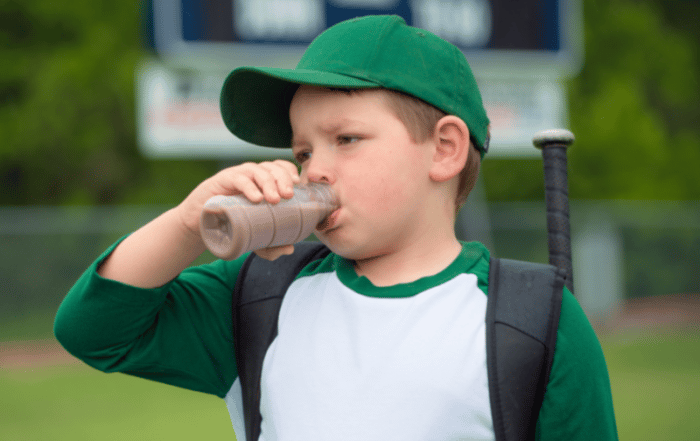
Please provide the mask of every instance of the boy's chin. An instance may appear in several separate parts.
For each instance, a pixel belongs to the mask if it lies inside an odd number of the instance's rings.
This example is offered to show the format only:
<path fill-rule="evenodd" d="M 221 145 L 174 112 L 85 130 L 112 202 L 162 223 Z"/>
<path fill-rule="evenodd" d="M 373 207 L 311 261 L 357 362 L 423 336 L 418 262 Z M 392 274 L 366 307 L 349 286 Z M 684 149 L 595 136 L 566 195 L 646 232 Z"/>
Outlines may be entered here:
<path fill-rule="evenodd" d="M 351 259 L 354 258 L 349 256 L 354 254 L 354 247 L 350 244 L 346 243 L 335 236 L 332 231 L 328 232 L 318 231 L 318 229 L 315 233 L 316 238 L 331 250 L 333 253 L 345 258 Z"/>
<path fill-rule="evenodd" d="M 331 231 L 331 235 L 317 234 L 317 238 L 335 254 L 347 259 L 356 261 L 363 260 L 375 257 L 372 253 L 372 249 L 365 244 L 360 244 L 353 242 L 345 241 L 338 237 L 333 235 Z"/>

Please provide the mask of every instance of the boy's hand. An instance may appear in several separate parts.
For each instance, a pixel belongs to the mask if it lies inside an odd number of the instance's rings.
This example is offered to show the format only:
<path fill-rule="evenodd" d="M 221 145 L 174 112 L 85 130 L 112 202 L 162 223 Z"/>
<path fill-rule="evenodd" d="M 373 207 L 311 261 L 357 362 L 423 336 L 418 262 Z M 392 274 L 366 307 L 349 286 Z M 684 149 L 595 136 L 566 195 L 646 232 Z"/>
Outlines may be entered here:
<path fill-rule="evenodd" d="M 256 255 L 267 260 L 271 261 L 275 260 L 283 255 L 289 255 L 293 254 L 294 250 L 294 245 L 285 245 L 287 246 L 272 247 L 254 251 Z"/>
<path fill-rule="evenodd" d="M 189 231 L 200 238 L 199 221 L 203 207 L 207 200 L 213 196 L 220 195 L 235 195 L 242 194 L 252 202 L 261 202 L 263 199 L 272 204 L 278 203 L 283 198 L 288 199 L 293 196 L 293 186 L 299 183 L 300 179 L 297 168 L 293 163 L 283 160 L 276 160 L 271 162 L 254 163 L 250 162 L 224 169 L 201 183 L 193 190 L 177 208 L 183 226 Z M 290 250 L 286 247 L 270 248 L 268 253 L 261 251 L 256 253 L 269 260 L 273 260 L 283 254 L 290 254 Z"/>
<path fill-rule="evenodd" d="M 248 163 L 225 169 L 200 184 L 176 207 L 167 211 L 125 238 L 102 264 L 98 271 L 101 276 L 127 284 L 145 288 L 159 287 L 172 280 L 193 262 L 206 249 L 200 234 L 199 221 L 204 204 L 211 197 L 217 195 L 233 195 L 242 194 L 255 203 L 264 200 L 275 204 L 282 198 L 291 198 L 293 194 L 293 185 L 300 182 L 297 167 L 287 161 L 278 160 L 259 164 Z M 280 247 L 257 251 L 258 254 L 267 259 L 273 259 L 293 251 L 293 247 Z"/>

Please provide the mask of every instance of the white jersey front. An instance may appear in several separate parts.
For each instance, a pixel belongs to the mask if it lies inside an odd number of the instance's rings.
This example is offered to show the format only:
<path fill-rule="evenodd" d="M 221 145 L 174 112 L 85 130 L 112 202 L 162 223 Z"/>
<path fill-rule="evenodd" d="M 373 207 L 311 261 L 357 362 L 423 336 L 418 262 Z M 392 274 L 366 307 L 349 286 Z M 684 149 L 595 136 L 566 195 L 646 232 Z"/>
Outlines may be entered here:
<path fill-rule="evenodd" d="M 261 441 L 286 440 L 494 440 L 490 408 L 486 364 L 485 321 L 486 295 L 480 288 L 475 274 L 454 271 L 458 265 L 457 261 L 442 273 L 412 283 L 383 288 L 373 286 L 367 278 L 357 276 L 348 261 L 336 256 L 331 256 L 310 271 L 305 271 L 289 287 L 280 311 L 277 334 L 264 359 L 261 383 Z M 238 439 L 245 439 L 240 402 L 240 385 L 237 380 L 227 398 Z"/>

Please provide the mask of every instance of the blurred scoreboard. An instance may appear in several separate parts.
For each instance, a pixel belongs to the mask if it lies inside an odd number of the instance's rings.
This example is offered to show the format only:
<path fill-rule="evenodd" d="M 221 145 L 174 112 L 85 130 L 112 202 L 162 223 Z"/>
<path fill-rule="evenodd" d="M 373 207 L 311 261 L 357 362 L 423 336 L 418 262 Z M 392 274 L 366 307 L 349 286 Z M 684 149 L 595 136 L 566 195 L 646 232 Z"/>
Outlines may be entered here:
<path fill-rule="evenodd" d="M 426 29 L 455 44 L 465 52 L 472 63 L 480 64 L 482 59 L 501 60 L 517 53 L 535 57 L 540 64 L 560 64 L 559 68 L 568 69 L 563 64 L 575 62 L 580 53 L 579 21 L 576 16 L 580 7 L 576 1 L 552 0 L 151 0 L 147 26 L 150 43 L 158 54 L 184 64 L 202 62 L 226 63 L 252 53 L 265 64 L 275 64 L 274 56 L 282 52 L 290 52 L 300 56 L 307 44 L 328 27 L 354 17 L 371 14 L 394 14 L 402 16 L 410 25 Z"/>
<path fill-rule="evenodd" d="M 429 30 L 456 45 L 465 53 L 477 77 L 492 124 L 492 149 L 488 155 L 529 155 L 538 153 L 529 145 L 532 134 L 541 129 L 566 125 L 566 103 L 561 79 L 579 71 L 582 59 L 580 4 L 575 0 L 151 0 L 147 5 L 147 39 L 157 56 L 143 65 L 138 74 L 139 138 L 142 151 L 149 156 L 191 157 L 260 158 L 280 152 L 247 145 L 227 132 L 218 114 L 218 93 L 226 74 L 236 67 L 247 65 L 285 67 L 293 68 L 310 42 L 325 29 L 344 20 L 368 14 L 394 14 L 402 16 L 408 24 Z"/>

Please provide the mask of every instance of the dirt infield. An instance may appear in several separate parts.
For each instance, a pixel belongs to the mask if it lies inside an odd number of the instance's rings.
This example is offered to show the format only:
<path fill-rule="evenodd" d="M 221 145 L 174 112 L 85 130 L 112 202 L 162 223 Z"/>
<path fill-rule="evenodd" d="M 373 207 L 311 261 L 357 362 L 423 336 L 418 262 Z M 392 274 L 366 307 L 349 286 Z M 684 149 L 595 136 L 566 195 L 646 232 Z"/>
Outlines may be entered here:
<path fill-rule="evenodd" d="M 606 334 L 634 330 L 676 330 L 680 329 L 700 331 L 700 294 L 679 294 L 629 300 L 620 308 L 619 312 L 602 327 L 596 327 L 597 332 Z M 68 365 L 80 362 L 72 356 L 54 339 L 42 340 L 7 342 L 0 342 L 0 369 L 33 369 L 47 366 Z"/>
<path fill-rule="evenodd" d="M 616 332 L 631 329 L 658 329 L 677 329 L 700 330 L 700 294 L 689 294 L 684 294 L 657 296 L 628 300 L 621 309 L 616 319 L 610 325 L 610 332 Z"/>
<path fill-rule="evenodd" d="M 55 340 L 34 340 L 32 341 L 4 342 L 0 342 L 0 368 L 5 369 L 27 369 L 69 364 L 78 363 L 79 361 L 71 355 Z"/>

